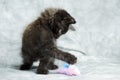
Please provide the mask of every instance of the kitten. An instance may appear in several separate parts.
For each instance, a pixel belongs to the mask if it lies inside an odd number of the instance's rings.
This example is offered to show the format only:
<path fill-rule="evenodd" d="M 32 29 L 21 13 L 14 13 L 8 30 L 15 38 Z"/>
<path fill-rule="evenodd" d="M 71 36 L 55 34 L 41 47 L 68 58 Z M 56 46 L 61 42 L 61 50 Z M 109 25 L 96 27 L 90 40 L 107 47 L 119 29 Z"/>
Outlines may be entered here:
<path fill-rule="evenodd" d="M 58 39 L 61 35 L 65 34 L 68 30 L 70 25 L 76 23 L 75 19 L 66 11 L 64 9 L 60 9 L 50 8 L 48 9 L 47 9 L 43 12 L 42 12 L 40 17 L 36 20 L 27 26 L 27 27 L 23 34 L 22 43 L 22 53 L 23 63 L 20 68 L 20 70 L 26 70 L 30 69 L 33 63 L 33 62 L 38 60 L 40 61 L 39 65 L 37 69 L 37 73 L 40 74 L 47 74 L 49 69 L 53 70 L 58 68 L 58 66 L 54 64 L 54 62 L 55 58 L 66 62 L 70 64 L 72 64 L 76 63 L 77 59 L 75 56 L 67 52 L 62 51 L 57 48 L 55 43 L 56 39 Z"/>

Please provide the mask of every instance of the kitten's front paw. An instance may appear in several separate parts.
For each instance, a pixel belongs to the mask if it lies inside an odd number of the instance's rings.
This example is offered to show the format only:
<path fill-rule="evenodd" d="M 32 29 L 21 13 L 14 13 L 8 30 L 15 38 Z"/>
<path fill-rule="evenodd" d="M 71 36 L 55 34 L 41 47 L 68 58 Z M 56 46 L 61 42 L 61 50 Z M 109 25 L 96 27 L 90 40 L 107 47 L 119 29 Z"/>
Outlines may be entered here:
<path fill-rule="evenodd" d="M 52 65 L 50 64 L 47 68 L 51 70 L 57 69 L 59 67 L 57 65 L 53 64 Z"/>
<path fill-rule="evenodd" d="M 35 73 L 40 74 L 48 74 L 48 70 L 46 69 L 37 69 L 37 72 Z"/>
<path fill-rule="evenodd" d="M 73 55 L 69 54 L 67 57 L 67 61 L 69 64 L 73 64 L 77 62 L 77 58 Z"/>

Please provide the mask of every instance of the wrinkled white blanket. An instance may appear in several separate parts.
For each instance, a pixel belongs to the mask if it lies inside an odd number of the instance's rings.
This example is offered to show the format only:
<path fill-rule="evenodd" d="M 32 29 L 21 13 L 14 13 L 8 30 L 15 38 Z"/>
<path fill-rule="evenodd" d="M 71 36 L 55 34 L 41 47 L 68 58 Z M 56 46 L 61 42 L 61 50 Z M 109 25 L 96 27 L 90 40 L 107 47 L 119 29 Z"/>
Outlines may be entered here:
<path fill-rule="evenodd" d="M 120 0 L 0 0 L 0 80 L 120 80 L 120 4 Z M 55 71 L 49 71 L 51 72 L 47 75 L 39 75 L 35 74 L 35 72 L 36 68 L 28 71 L 22 71 L 18 70 L 19 66 L 22 62 L 20 55 L 21 44 L 22 34 L 26 26 L 31 22 L 37 18 L 40 14 L 46 7 L 57 7 L 66 9 L 77 21 L 78 22 L 74 25 L 77 31 L 70 31 L 65 35 L 59 38 L 58 43 L 57 41 L 58 46 L 71 49 L 73 50 L 65 50 L 77 56 L 78 60 L 76 64 L 76 66 L 80 69 L 81 75 L 79 76 L 72 76 L 74 77 L 64 75 L 62 74 L 58 74 L 57 75 Z M 64 64 L 64 63 L 58 60 L 56 62 L 61 68 Z M 81 54 L 79 51 L 82 51 L 86 53 L 86 55 Z"/>

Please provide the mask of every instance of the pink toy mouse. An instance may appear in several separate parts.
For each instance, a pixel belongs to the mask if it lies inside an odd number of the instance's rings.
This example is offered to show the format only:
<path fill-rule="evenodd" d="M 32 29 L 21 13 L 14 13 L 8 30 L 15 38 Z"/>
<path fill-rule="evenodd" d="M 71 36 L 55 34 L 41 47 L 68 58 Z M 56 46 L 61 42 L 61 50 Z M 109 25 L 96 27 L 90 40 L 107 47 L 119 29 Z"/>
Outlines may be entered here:
<path fill-rule="evenodd" d="M 78 68 L 74 65 L 65 64 L 64 68 L 63 69 L 59 69 L 58 72 L 59 73 L 71 76 L 75 76 L 80 75 L 80 72 Z"/>

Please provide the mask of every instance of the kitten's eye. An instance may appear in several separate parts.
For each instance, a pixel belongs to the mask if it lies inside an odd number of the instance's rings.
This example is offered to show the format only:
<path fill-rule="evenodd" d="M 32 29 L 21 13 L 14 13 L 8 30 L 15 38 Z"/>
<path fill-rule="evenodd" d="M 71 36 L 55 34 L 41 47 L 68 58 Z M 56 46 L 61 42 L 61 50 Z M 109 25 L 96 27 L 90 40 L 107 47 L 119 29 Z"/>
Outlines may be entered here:
<path fill-rule="evenodd" d="M 62 20 L 67 20 L 69 18 L 65 18 Z"/>
<path fill-rule="evenodd" d="M 59 35 L 62 34 L 62 29 L 59 30 Z"/>

